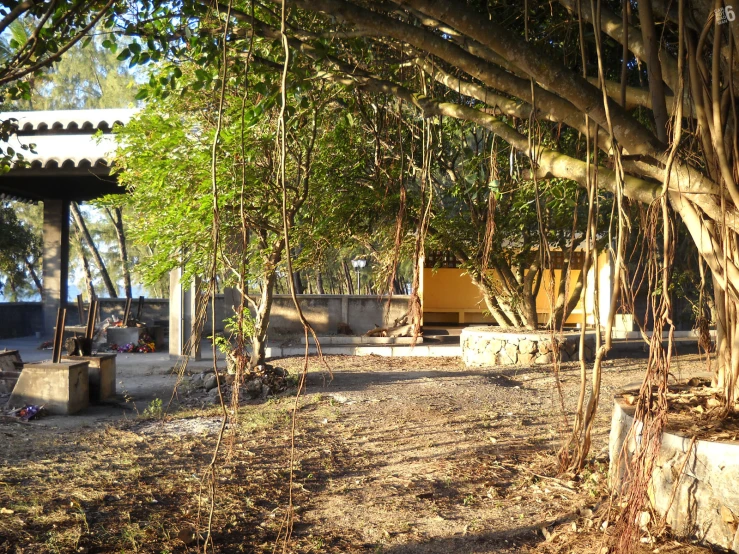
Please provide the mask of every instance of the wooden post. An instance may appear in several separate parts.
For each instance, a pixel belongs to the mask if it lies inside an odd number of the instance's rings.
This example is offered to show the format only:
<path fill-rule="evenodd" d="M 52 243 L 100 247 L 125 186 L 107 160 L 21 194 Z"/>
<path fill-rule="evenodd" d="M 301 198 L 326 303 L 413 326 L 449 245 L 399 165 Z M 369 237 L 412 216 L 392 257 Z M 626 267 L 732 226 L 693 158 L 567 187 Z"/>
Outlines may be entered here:
<path fill-rule="evenodd" d="M 97 318 L 98 308 L 98 299 L 93 299 L 90 303 L 90 307 L 88 313 L 87 323 L 86 327 L 85 336 L 86 339 L 92 339 L 94 335 L 95 323 Z"/>
<path fill-rule="evenodd" d="M 124 327 L 124 328 L 128 326 L 128 321 L 130 314 L 132 299 L 129 297 L 127 297 L 125 306 L 123 319 L 122 323 L 122 327 Z"/>
<path fill-rule="evenodd" d="M 139 322 L 143 321 L 142 320 L 142 316 L 145 299 L 145 297 L 140 295 L 137 308 L 136 320 Z"/>
<path fill-rule="evenodd" d="M 57 314 L 57 318 L 54 336 L 52 360 L 53 363 L 60 363 L 61 359 L 61 352 L 65 326 L 66 316 L 66 309 L 59 307 Z"/>
<path fill-rule="evenodd" d="M 81 294 L 77 294 L 77 303 L 79 319 L 79 324 L 81 325 L 85 318 L 84 317 L 84 310 L 83 299 Z"/>

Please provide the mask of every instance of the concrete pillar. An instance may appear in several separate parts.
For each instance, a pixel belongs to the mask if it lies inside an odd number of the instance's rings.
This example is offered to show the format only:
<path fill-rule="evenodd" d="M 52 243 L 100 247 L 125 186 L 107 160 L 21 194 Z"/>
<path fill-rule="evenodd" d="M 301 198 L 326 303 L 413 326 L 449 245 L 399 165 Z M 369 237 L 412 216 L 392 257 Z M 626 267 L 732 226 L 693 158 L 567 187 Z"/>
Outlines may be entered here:
<path fill-rule="evenodd" d="M 185 307 L 183 321 L 183 330 L 185 334 L 184 340 L 186 344 L 194 336 L 197 308 L 197 293 L 200 283 L 200 279 L 195 277 L 189 288 L 184 291 L 184 295 L 183 306 Z M 201 345 L 200 334 L 199 332 L 193 343 L 193 347 L 188 353 L 195 361 L 201 361 Z"/>
<path fill-rule="evenodd" d="M 70 219 L 69 202 L 65 200 L 52 200 L 48 199 L 43 202 L 43 287 L 42 302 L 44 333 L 46 337 L 52 336 L 58 307 L 66 305 L 68 293 L 69 247 L 69 223 Z"/>
<path fill-rule="evenodd" d="M 421 319 L 419 325 L 422 327 L 424 323 L 424 310 L 425 306 L 424 301 L 424 285 L 425 263 L 425 256 L 422 251 L 419 263 L 419 280 L 418 295 L 421 305 Z M 460 319 L 459 323 L 464 323 L 464 316 L 462 312 L 460 312 Z"/>
<path fill-rule="evenodd" d="M 170 271 L 169 310 L 169 354 L 173 357 L 179 357 L 184 355 L 183 326 L 183 293 L 181 281 L 182 273 L 182 269 L 178 268 Z"/>
<path fill-rule="evenodd" d="M 349 298 L 346 296 L 342 296 L 341 301 L 341 321 L 349 326 Z"/>
<path fill-rule="evenodd" d="M 170 271 L 169 329 L 169 353 L 171 357 L 177 357 L 189 355 L 196 360 L 201 360 L 200 340 L 196 340 L 194 352 L 186 352 L 185 348 L 192 332 L 195 319 L 197 294 L 196 293 L 197 279 L 194 280 L 190 287 L 185 288 L 182 284 L 182 268 Z"/>
<path fill-rule="evenodd" d="M 610 306 L 613 289 L 613 266 L 615 265 L 611 260 L 609 253 L 607 251 L 602 253 L 599 257 L 600 274 L 599 279 L 599 305 L 601 326 L 605 328 L 610 314 Z"/>

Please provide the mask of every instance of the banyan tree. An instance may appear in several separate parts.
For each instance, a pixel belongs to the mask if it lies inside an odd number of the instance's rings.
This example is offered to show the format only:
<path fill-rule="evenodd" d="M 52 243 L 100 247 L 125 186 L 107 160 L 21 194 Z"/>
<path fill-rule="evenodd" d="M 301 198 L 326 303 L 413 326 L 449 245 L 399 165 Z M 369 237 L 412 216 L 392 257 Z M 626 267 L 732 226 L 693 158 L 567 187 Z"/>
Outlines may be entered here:
<path fill-rule="evenodd" d="M 563 467 L 581 468 L 588 452 L 591 426 L 599 398 L 600 363 L 610 347 L 610 331 L 617 308 L 630 303 L 635 268 L 625 262 L 628 234 L 641 233 L 646 250 L 636 269 L 653 292 L 652 321 L 654 333 L 637 415 L 644 423 L 644 445 L 655 444 L 665 423 L 664 394 L 669 370 L 670 350 L 661 348 L 662 332 L 672 330 L 669 289 L 677 222 L 689 233 L 705 266 L 705 282 L 712 282 L 717 359 L 714 384 L 722 391 L 727 415 L 739 397 L 739 147 L 736 93 L 739 85 L 739 25 L 736 0 L 517 0 L 260 0 L 183 0 L 167 3 L 137 1 L 134 15 L 113 1 L 85 3 L 107 13 L 108 27 L 134 37 L 120 55 L 135 64 L 155 59 L 188 57 L 205 66 L 225 60 L 240 68 L 246 62 L 289 80 L 298 75 L 307 82 L 329 80 L 367 98 L 380 98 L 426 122 L 451 117 L 485 129 L 508 147 L 512 160 L 523 158 L 521 177 L 537 182 L 555 178 L 573 180 L 583 187 L 590 207 L 584 243 L 588 252 L 583 270 L 599 255 L 598 239 L 606 234 L 615 269 L 609 321 L 595 322 L 607 330 L 591 373 L 588 398 L 585 366 L 571 441 L 562 450 Z M 22 54 L 0 67 L 0 85 L 24 74 L 23 63 L 41 64 L 55 49 Z M 0 30 L 25 12 L 43 14 L 43 5 L 26 2 L 0 16 Z M 612 204 L 612 217 L 604 229 L 595 212 L 604 193 Z M 161 78 L 161 93 L 173 87 L 178 74 L 175 62 L 170 76 Z M 42 34 L 30 50 L 49 40 Z M 649 463 L 649 448 L 641 457 Z M 628 215 L 642 213 L 638 221 Z"/>

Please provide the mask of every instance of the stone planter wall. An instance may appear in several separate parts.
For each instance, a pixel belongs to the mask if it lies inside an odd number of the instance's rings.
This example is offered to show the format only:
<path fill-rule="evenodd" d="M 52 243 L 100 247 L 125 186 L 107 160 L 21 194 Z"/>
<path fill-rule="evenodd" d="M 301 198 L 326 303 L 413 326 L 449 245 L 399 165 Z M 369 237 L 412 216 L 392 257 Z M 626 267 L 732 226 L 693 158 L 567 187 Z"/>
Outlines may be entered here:
<path fill-rule="evenodd" d="M 674 433 L 663 433 L 661 446 L 652 476 L 649 497 L 655 511 L 664 517 L 677 481 L 680 481 L 666 519 L 674 534 L 681 537 L 696 537 L 703 541 L 739 554 L 739 443 L 697 440 L 689 452 L 691 438 Z M 632 456 L 636 448 L 633 439 L 628 445 L 626 451 L 622 453 L 622 448 L 633 422 L 634 407 L 626 404 L 619 393 L 615 398 L 609 447 L 610 457 L 610 482 L 612 488 L 621 488 L 625 469 L 617 463 L 620 456 Z M 639 388 L 640 383 L 626 388 Z"/>
<path fill-rule="evenodd" d="M 551 334 L 547 332 L 523 332 L 503 331 L 496 327 L 467 327 L 462 332 L 460 338 L 462 358 L 467 367 L 478 367 L 547 364 L 554 362 L 554 349 Z M 555 338 L 559 343 L 560 361 L 566 362 L 579 360 L 579 333 L 566 333 Z M 586 333 L 585 358 L 588 362 L 594 358 L 595 333 Z"/>

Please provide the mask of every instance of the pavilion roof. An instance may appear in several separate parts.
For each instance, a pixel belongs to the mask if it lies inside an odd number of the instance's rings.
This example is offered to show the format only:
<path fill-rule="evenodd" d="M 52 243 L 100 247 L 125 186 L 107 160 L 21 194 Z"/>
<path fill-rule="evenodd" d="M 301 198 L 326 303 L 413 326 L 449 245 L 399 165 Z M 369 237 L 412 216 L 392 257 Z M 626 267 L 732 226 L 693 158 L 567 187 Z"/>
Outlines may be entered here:
<path fill-rule="evenodd" d="M 47 198 L 62 198 L 81 201 L 112 193 L 122 192 L 110 175 L 110 163 L 117 147 L 111 131 L 115 124 L 125 125 L 137 111 L 136 109 L 101 109 L 97 110 L 71 110 L 15 112 L 0 112 L 0 121 L 12 120 L 15 132 L 7 143 L 2 143 L 3 148 L 11 147 L 23 155 L 27 165 L 21 166 L 17 165 L 4 175 L 0 176 L 0 198 L 38 201 Z M 32 150 L 22 149 L 22 145 L 33 146 Z M 98 131 L 102 131 L 102 136 L 94 136 Z"/>

